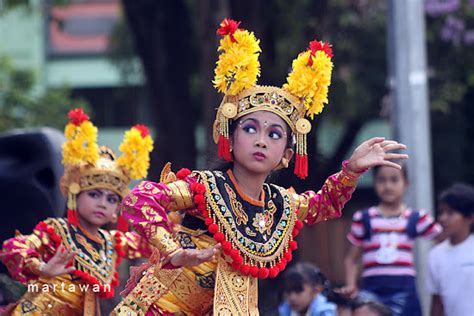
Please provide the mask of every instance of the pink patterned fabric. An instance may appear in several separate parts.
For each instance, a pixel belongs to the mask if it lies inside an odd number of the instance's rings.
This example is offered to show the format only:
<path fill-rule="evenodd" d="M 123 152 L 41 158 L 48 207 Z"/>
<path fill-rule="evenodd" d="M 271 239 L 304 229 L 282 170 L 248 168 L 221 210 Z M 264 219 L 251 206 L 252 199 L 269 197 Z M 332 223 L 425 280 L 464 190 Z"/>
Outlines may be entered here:
<path fill-rule="evenodd" d="M 0 253 L 0 259 L 5 265 L 9 271 L 10 275 L 16 280 L 25 283 L 39 278 L 29 269 L 29 267 L 33 260 L 39 260 L 46 261 L 53 256 L 56 250 L 46 231 L 47 227 L 38 225 L 31 235 L 20 235 L 4 241 L 2 250 Z M 48 224 L 50 220 L 46 220 L 45 223 Z"/>
<path fill-rule="evenodd" d="M 171 232 L 171 225 L 167 219 L 166 208 L 172 200 L 167 194 L 170 191 L 166 185 L 161 183 L 156 183 L 148 181 L 143 181 L 130 192 L 125 198 L 123 202 L 124 211 L 123 216 L 130 221 L 136 231 L 148 241 L 155 236 L 156 228 L 163 227 Z"/>
<path fill-rule="evenodd" d="M 135 232 L 124 232 L 116 230 L 112 230 L 108 232 L 113 236 L 117 237 L 117 233 L 120 239 L 115 238 L 114 239 L 116 243 L 120 240 L 120 247 L 123 252 L 123 256 L 128 259 L 138 259 L 144 257 L 150 257 L 153 251 L 153 248 L 142 236 Z"/>
<path fill-rule="evenodd" d="M 322 188 L 316 193 L 313 191 L 307 191 L 302 194 L 309 198 L 309 212 L 304 222 L 307 224 L 312 225 L 322 221 L 338 218 L 341 216 L 343 207 L 350 199 L 356 187 L 355 183 L 356 183 L 359 175 L 356 175 L 349 172 L 343 166 L 343 170 L 327 178 Z"/>
<path fill-rule="evenodd" d="M 21 236 L 6 240 L 3 245 L 3 249 L 0 255 L 0 260 L 4 263 L 13 279 L 25 283 L 37 279 L 37 276 L 30 274 L 26 268 L 27 264 L 29 258 L 39 258 L 41 257 L 38 251 L 31 246 L 25 236 Z"/>

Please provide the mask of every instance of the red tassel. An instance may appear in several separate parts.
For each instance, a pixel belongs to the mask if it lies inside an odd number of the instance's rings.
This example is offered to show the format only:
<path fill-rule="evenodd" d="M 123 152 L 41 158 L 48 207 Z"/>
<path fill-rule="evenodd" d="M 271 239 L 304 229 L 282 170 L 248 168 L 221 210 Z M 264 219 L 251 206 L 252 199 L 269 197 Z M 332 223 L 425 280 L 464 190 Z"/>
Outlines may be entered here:
<path fill-rule="evenodd" d="M 299 230 L 298 229 L 294 227 L 292 233 L 292 237 L 294 238 L 299 234 Z"/>
<path fill-rule="evenodd" d="M 78 226 L 78 222 L 77 213 L 75 210 L 72 210 L 68 209 L 67 212 L 67 220 L 70 225 L 74 226 Z"/>
<path fill-rule="evenodd" d="M 228 241 L 224 241 L 220 244 L 222 245 L 222 249 L 224 253 L 229 255 L 232 249 L 232 246 L 230 242 Z"/>
<path fill-rule="evenodd" d="M 232 161 L 232 157 L 230 151 L 230 143 L 228 138 L 224 137 L 224 135 L 220 135 L 219 139 L 218 148 L 218 156 L 223 159 L 227 161 Z"/>
<path fill-rule="evenodd" d="M 218 225 L 214 224 L 212 224 L 208 226 L 208 231 L 212 234 L 214 234 L 218 232 L 219 230 L 219 229 Z"/>
<path fill-rule="evenodd" d="M 233 263 L 239 266 L 240 267 L 244 262 L 244 260 L 242 256 L 239 256 L 233 259 Z"/>
<path fill-rule="evenodd" d="M 269 277 L 273 279 L 274 278 L 278 275 L 280 271 L 278 266 L 276 266 L 269 269 Z"/>
<path fill-rule="evenodd" d="M 269 269 L 265 267 L 263 267 L 259 269 L 258 277 L 262 279 L 264 279 L 268 278 L 269 274 Z"/>
<path fill-rule="evenodd" d="M 177 178 L 182 180 L 183 179 L 190 175 L 191 171 L 190 170 L 186 168 L 183 168 L 179 170 L 176 174 Z"/>
<path fill-rule="evenodd" d="M 297 242 L 293 240 L 289 242 L 289 248 L 292 250 L 296 250 L 298 248 L 297 243 Z"/>
<path fill-rule="evenodd" d="M 194 202 L 197 204 L 201 204 L 205 203 L 205 197 L 201 194 L 198 194 L 194 195 Z"/>
<path fill-rule="evenodd" d="M 214 240 L 219 243 L 223 242 L 225 239 L 225 235 L 221 232 L 216 232 L 213 237 L 214 237 Z"/>
<path fill-rule="evenodd" d="M 117 222 L 117 230 L 118 230 L 122 232 L 128 232 L 129 230 L 129 226 L 127 220 L 122 216 L 124 215 L 120 215 Z"/>
<path fill-rule="evenodd" d="M 250 268 L 252 268 L 248 265 L 243 265 L 239 268 L 242 274 L 247 275 L 250 273 Z"/>
<path fill-rule="evenodd" d="M 230 253 L 231 258 L 234 260 L 239 257 L 240 257 L 240 254 L 238 250 L 236 249 L 232 249 Z"/>
<path fill-rule="evenodd" d="M 250 275 L 251 275 L 255 278 L 257 278 L 259 274 L 259 268 L 256 266 L 251 266 L 249 270 Z"/>
<path fill-rule="evenodd" d="M 242 264 L 238 262 L 234 261 L 233 263 L 232 261 L 231 267 L 235 270 L 239 270 Z"/>
<path fill-rule="evenodd" d="M 284 258 L 288 261 L 286 262 L 291 262 L 293 258 L 292 253 L 291 251 L 287 251 L 284 255 Z"/>
<path fill-rule="evenodd" d="M 308 157 L 309 156 L 305 155 L 296 154 L 295 165 L 295 167 L 294 171 L 295 175 L 301 179 L 305 179 L 308 175 Z"/>
<path fill-rule="evenodd" d="M 297 220 L 295 223 L 295 228 L 299 230 L 300 230 L 302 229 L 304 224 L 303 223 L 301 220 Z"/>

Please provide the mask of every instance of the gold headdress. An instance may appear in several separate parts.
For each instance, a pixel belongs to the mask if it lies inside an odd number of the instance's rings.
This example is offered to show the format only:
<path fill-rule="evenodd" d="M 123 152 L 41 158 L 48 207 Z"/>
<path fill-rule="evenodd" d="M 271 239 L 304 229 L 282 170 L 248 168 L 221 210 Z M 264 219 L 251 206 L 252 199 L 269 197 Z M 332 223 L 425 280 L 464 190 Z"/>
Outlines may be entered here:
<path fill-rule="evenodd" d="M 331 59 L 333 55 L 329 44 L 318 41 L 311 41 L 308 49 L 300 54 L 293 62 L 291 71 L 283 88 L 256 85 L 260 70 L 258 59 L 260 52 L 259 41 L 252 32 L 238 28 L 240 23 L 226 18 L 220 25 L 217 33 L 223 37 L 218 50 L 220 54 L 215 71 L 214 87 L 226 95 L 218 109 L 214 125 L 214 141 L 219 145 L 218 155 L 229 162 L 232 158 L 230 153 L 229 132 L 229 120 L 235 120 L 247 114 L 261 110 L 273 112 L 278 115 L 288 124 L 296 138 L 296 151 L 295 174 L 301 178 L 306 178 L 308 171 L 306 135 L 311 131 L 311 123 L 305 116 L 313 119 L 315 115 L 319 114 L 328 102 L 327 96 L 333 65 Z"/>
<path fill-rule="evenodd" d="M 149 166 L 149 155 L 153 147 L 153 141 L 146 126 L 142 125 L 136 125 L 126 132 L 122 143 L 119 148 L 123 154 L 117 159 L 112 150 L 104 146 L 98 147 L 97 142 L 97 128 L 89 121 L 89 117 L 80 108 L 69 111 L 69 122 L 66 126 L 65 131 L 66 141 L 63 146 L 63 162 L 65 169 L 61 182 L 61 190 L 67 198 L 68 204 L 68 219 L 71 224 L 77 224 L 76 203 L 76 197 L 81 191 L 102 188 L 113 191 L 123 198 L 129 192 L 128 185 L 132 179 L 136 180 L 146 177 Z M 118 225 L 125 230 L 126 222 L 120 216 Z"/>

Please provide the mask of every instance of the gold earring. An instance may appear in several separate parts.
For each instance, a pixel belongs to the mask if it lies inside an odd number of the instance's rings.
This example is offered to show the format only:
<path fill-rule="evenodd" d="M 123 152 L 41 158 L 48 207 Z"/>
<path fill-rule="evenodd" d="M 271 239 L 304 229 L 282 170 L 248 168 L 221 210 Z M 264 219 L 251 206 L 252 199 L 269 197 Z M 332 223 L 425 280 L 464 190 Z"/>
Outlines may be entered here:
<path fill-rule="evenodd" d="M 289 164 L 289 162 L 287 158 L 282 158 L 281 163 L 284 168 L 288 168 Z"/>
<path fill-rule="evenodd" d="M 117 214 L 113 214 L 112 218 L 112 222 L 115 223 L 116 223 L 118 218 Z"/>

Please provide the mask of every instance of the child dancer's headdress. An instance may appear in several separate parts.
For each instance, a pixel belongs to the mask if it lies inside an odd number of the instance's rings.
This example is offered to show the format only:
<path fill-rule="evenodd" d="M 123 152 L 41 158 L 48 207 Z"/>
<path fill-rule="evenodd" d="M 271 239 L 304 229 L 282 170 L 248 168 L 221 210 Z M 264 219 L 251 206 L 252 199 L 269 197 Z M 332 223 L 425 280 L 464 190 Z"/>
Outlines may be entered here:
<path fill-rule="evenodd" d="M 332 50 L 329 44 L 318 41 L 310 42 L 309 48 L 303 52 L 293 61 L 292 70 L 282 88 L 256 85 L 257 78 L 260 74 L 260 65 L 258 59 L 260 52 L 259 41 L 252 32 L 238 28 L 240 23 L 226 18 L 220 25 L 217 33 L 223 37 L 218 50 L 220 54 L 215 73 L 214 85 L 218 91 L 225 94 L 224 99 L 218 109 L 214 126 L 214 140 L 218 145 L 218 153 L 221 158 L 231 161 L 229 134 L 229 120 L 235 120 L 249 113 L 263 110 L 272 112 L 278 115 L 288 124 L 296 138 L 296 151 L 295 174 L 302 179 L 308 175 L 308 164 L 306 136 L 311 131 L 311 123 L 305 116 L 313 119 L 315 115 L 319 114 L 328 102 L 327 96 L 333 65 L 332 60 Z"/>
<path fill-rule="evenodd" d="M 123 199 L 128 192 L 128 185 L 132 179 L 136 180 L 146 177 L 149 166 L 149 156 L 153 146 L 153 141 L 146 126 L 142 125 L 136 125 L 126 132 L 122 143 L 119 148 L 123 154 L 117 159 L 112 150 L 104 146 L 99 147 L 97 143 L 97 128 L 89 121 L 89 117 L 80 108 L 69 111 L 69 122 L 66 126 L 65 131 L 66 141 L 63 146 L 63 162 L 65 169 L 61 182 L 61 190 L 67 198 L 68 204 L 68 220 L 72 225 L 77 225 L 76 203 L 76 197 L 81 191 L 102 188 L 108 189 L 115 192 Z M 118 220 L 118 228 L 123 231 L 127 230 L 127 222 L 120 216 Z"/>

